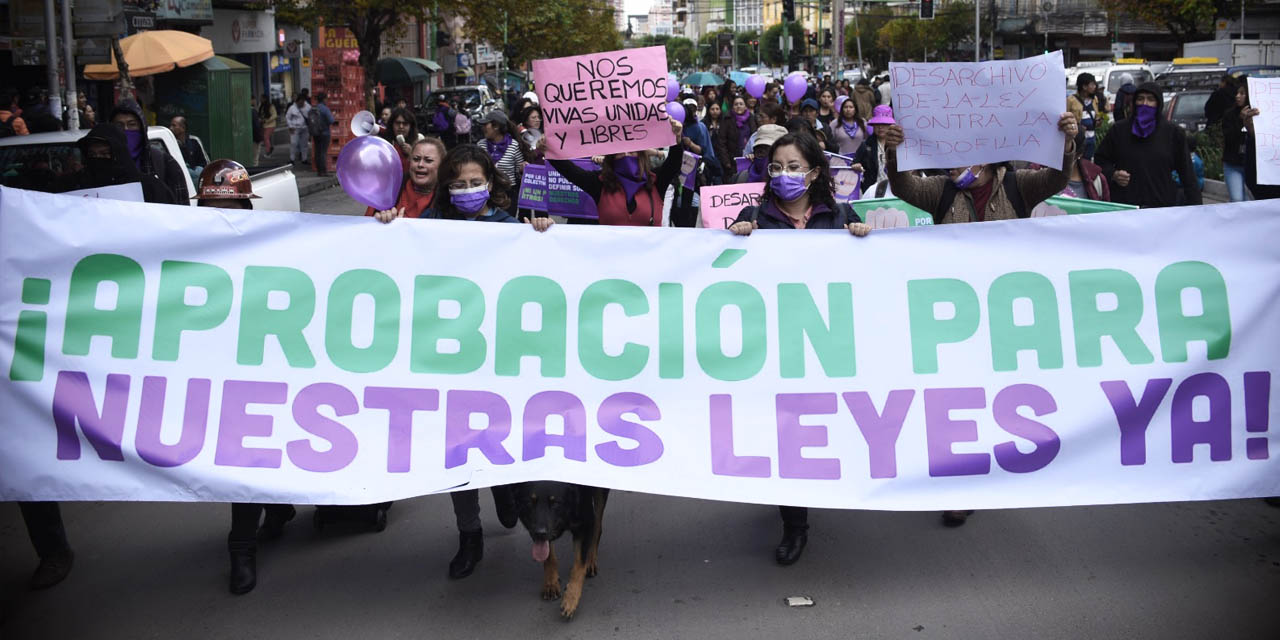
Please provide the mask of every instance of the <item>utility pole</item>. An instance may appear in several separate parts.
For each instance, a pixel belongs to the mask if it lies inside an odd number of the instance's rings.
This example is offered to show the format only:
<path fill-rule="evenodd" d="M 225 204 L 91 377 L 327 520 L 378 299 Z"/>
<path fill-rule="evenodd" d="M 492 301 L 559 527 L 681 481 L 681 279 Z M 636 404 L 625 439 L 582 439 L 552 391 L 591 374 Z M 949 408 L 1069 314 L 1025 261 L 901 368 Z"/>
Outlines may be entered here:
<path fill-rule="evenodd" d="M 70 0 L 62 0 L 61 4 L 66 81 L 67 89 L 65 101 L 67 105 L 67 129 L 73 131 L 79 129 L 78 97 L 77 93 L 75 61 L 73 55 L 73 37 Z"/>
<path fill-rule="evenodd" d="M 981 38 L 980 35 L 980 10 L 981 0 L 975 0 L 974 4 L 975 14 L 975 28 L 974 61 L 979 63 L 980 59 Z"/>
<path fill-rule="evenodd" d="M 499 78 L 500 104 L 506 106 L 506 83 L 505 70 L 509 62 L 507 58 L 508 32 L 508 16 L 505 9 L 502 14 L 504 19 L 503 26 L 503 42 L 500 61 L 498 68 Z"/>
<path fill-rule="evenodd" d="M 49 109 L 56 117 L 61 118 L 62 100 L 58 72 L 57 25 L 55 21 L 55 0 L 45 0 L 46 71 L 49 97 Z"/>

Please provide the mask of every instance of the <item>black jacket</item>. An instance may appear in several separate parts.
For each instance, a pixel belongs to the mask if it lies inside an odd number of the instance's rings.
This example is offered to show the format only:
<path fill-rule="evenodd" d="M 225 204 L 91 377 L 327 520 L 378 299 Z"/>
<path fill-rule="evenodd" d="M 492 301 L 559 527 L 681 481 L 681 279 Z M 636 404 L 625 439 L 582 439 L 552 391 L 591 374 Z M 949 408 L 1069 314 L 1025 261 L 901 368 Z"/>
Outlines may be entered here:
<path fill-rule="evenodd" d="M 1141 138 L 1132 133 L 1132 121 L 1128 119 L 1117 121 L 1104 138 L 1095 155 L 1095 161 L 1111 181 L 1112 201 L 1136 205 L 1145 208 L 1176 206 L 1178 186 L 1171 177 L 1175 171 L 1179 174 L 1187 205 L 1200 205 L 1202 201 L 1197 178 L 1193 170 L 1184 130 L 1164 120 L 1161 114 L 1163 107 L 1160 87 L 1154 83 L 1144 83 L 1137 91 L 1153 94 L 1157 99 L 1156 115 L 1157 127 L 1149 137 Z M 1127 186 L 1120 186 L 1115 182 L 1114 173 L 1120 170 L 1128 171 L 1131 180 Z"/>
<path fill-rule="evenodd" d="M 741 136 L 741 131 L 731 111 L 722 116 L 720 127 L 714 137 L 713 143 L 717 157 L 722 166 L 725 181 L 731 181 L 737 173 L 735 159 L 745 155 L 744 145 Z M 754 114 L 748 116 L 746 123 L 748 135 L 756 130 L 757 126 Z"/>
<path fill-rule="evenodd" d="M 813 202 L 811 216 L 804 229 L 841 229 L 852 223 L 863 222 L 857 213 L 848 204 L 838 204 L 833 212 L 825 203 Z M 770 201 L 758 206 L 748 206 L 741 211 L 735 222 L 755 222 L 760 229 L 796 229 L 788 216 L 779 209 L 774 202 Z"/>
<path fill-rule="evenodd" d="M 1246 145 L 1246 134 L 1243 121 L 1240 114 L 1242 108 L 1233 104 L 1221 114 L 1223 142 L 1222 163 L 1240 166 L 1244 166 L 1246 162 L 1244 153 Z"/>
<path fill-rule="evenodd" d="M 130 156 L 124 132 L 113 123 L 103 123 L 95 126 L 77 142 L 84 160 L 84 167 L 79 170 L 60 179 L 52 185 L 50 191 L 57 193 L 137 182 L 141 184 L 144 200 L 149 203 L 172 204 L 188 204 L 188 201 L 178 201 L 164 183 L 153 176 L 140 171 Z M 111 150 L 111 161 L 98 163 L 88 157 L 88 147 L 95 141 L 105 142 Z"/>
<path fill-rule="evenodd" d="M 879 170 L 878 157 L 879 142 L 877 137 L 873 135 L 867 137 L 865 141 L 859 148 L 855 154 L 853 160 L 854 164 L 861 164 L 863 168 L 863 185 L 869 185 L 878 181 Z"/>
<path fill-rule="evenodd" d="M 186 173 L 182 166 L 162 148 L 157 148 L 148 144 L 138 168 L 142 171 L 155 177 L 164 183 L 181 203 L 186 204 L 191 196 L 188 192 L 186 178 Z M 138 103 L 130 99 L 125 99 L 118 103 L 112 113 L 112 119 L 116 113 L 127 112 L 137 117 L 142 124 L 145 136 L 147 121 L 143 112 Z"/>

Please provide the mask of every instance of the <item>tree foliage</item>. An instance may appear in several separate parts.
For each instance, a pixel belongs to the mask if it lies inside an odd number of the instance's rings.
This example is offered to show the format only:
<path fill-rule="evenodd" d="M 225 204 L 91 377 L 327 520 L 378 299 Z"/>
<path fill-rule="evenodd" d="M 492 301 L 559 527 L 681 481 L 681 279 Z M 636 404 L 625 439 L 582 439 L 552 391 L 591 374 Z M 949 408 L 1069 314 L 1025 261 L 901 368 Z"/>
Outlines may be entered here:
<path fill-rule="evenodd" d="M 371 110 L 373 106 L 373 89 L 376 83 L 376 64 L 381 52 L 384 35 L 396 29 L 402 29 L 405 19 L 428 20 L 431 4 L 424 0 L 344 0 L 340 2 L 323 2 L 311 0 L 274 0 L 277 18 L 284 23 L 291 23 L 310 28 L 320 26 L 348 28 L 357 40 L 360 63 L 364 70 L 364 94 Z"/>
<path fill-rule="evenodd" d="M 1188 41 L 1199 39 L 1207 35 L 1211 35 L 1213 17 L 1220 15 L 1228 15 L 1228 4 L 1234 5 L 1236 14 L 1239 9 L 1239 2 L 1229 3 L 1210 0 L 1101 0 L 1102 7 L 1110 13 L 1124 15 L 1165 27 L 1175 36 Z"/>
<path fill-rule="evenodd" d="M 892 10 L 883 5 L 873 5 L 858 14 L 856 24 L 850 19 L 846 25 L 845 52 L 846 59 L 856 61 L 858 57 L 858 39 L 860 35 L 863 59 L 878 68 L 887 68 L 889 57 L 889 48 L 881 46 L 878 34 L 883 27 L 894 19 Z"/>
<path fill-rule="evenodd" d="M 780 40 L 783 33 L 783 24 L 775 24 L 767 29 L 762 37 L 763 57 L 766 63 L 773 67 L 782 66 L 785 62 L 780 44 Z M 805 46 L 805 37 L 803 28 L 799 23 L 791 22 L 787 26 L 792 38 L 792 47 L 791 52 L 793 59 L 802 54 Z"/>
<path fill-rule="evenodd" d="M 913 17 L 893 16 L 879 28 L 876 36 L 877 46 L 887 51 L 896 60 L 922 60 L 927 57 L 932 60 L 946 60 L 966 45 L 971 48 L 973 35 L 973 4 L 968 2 L 952 2 L 936 13 L 934 20 L 919 20 Z"/>
<path fill-rule="evenodd" d="M 459 0 L 448 3 L 449 12 L 466 19 L 465 30 L 470 37 L 501 47 L 505 27 L 510 53 L 509 63 L 514 67 L 536 59 L 559 57 L 622 49 L 622 36 L 615 28 L 613 9 L 603 0 L 542 0 L 534 7 L 527 2 L 512 0 Z"/>
<path fill-rule="evenodd" d="M 758 32 L 752 30 L 737 33 L 735 37 L 736 47 L 736 66 L 739 68 L 756 64 L 757 60 L 757 54 L 756 47 L 750 43 L 759 40 L 760 36 Z"/>
<path fill-rule="evenodd" d="M 698 44 L 698 56 L 700 65 L 704 68 L 719 64 L 719 53 L 717 49 L 717 41 L 719 34 L 724 33 L 733 34 L 732 29 L 724 28 L 714 32 L 709 32 L 700 37 Z"/>
<path fill-rule="evenodd" d="M 695 58 L 695 44 L 691 39 L 680 37 L 672 37 L 665 43 L 667 54 L 668 66 L 672 68 L 688 67 L 693 65 Z"/>

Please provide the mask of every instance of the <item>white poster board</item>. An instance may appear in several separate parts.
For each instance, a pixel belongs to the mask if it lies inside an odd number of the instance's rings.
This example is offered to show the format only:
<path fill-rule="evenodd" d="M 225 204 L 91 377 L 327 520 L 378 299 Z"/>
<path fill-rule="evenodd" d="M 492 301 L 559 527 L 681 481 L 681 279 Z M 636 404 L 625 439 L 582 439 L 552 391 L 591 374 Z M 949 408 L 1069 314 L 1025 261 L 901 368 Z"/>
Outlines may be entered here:
<path fill-rule="evenodd" d="M 1257 180 L 1259 184 L 1270 185 L 1280 184 L 1280 78 L 1260 78 L 1248 77 L 1249 102 L 1251 106 L 1259 110 L 1259 114 L 1254 119 L 1254 129 L 1256 145 Z"/>

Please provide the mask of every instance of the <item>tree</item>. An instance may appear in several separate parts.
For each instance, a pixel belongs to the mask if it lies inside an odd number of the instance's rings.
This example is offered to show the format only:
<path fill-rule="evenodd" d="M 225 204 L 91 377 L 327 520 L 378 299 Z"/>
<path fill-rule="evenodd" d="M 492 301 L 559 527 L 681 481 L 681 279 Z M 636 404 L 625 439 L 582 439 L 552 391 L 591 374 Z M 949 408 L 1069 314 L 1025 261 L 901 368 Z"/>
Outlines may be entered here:
<path fill-rule="evenodd" d="M 381 54 L 383 36 L 393 29 L 403 28 L 403 24 L 408 18 L 424 23 L 430 14 L 427 0 L 344 0 L 337 2 L 306 0 L 273 0 L 277 18 L 282 22 L 295 24 L 309 28 L 320 26 L 349 28 L 358 44 L 360 66 L 364 69 L 364 95 L 369 109 L 374 110 L 374 98 L 373 91 L 376 84 L 376 64 Z"/>
<path fill-rule="evenodd" d="M 714 32 L 710 32 L 703 35 L 699 40 L 698 52 L 701 66 L 705 68 L 714 65 L 719 64 L 719 52 L 717 49 L 717 40 L 720 33 L 733 33 L 731 29 L 724 28 Z"/>
<path fill-rule="evenodd" d="M 680 67 L 687 67 L 693 64 L 695 57 L 695 45 L 693 41 L 687 38 L 679 37 L 672 37 L 666 43 L 668 66 L 673 68 Z"/>
<path fill-rule="evenodd" d="M 1215 16 L 1238 15 L 1240 3 L 1209 0 L 1101 0 L 1102 7 L 1112 15 L 1124 15 L 1136 18 L 1152 24 L 1163 26 L 1182 41 L 1193 41 L 1212 36 L 1212 21 Z"/>
<path fill-rule="evenodd" d="M 757 61 L 757 55 L 756 46 L 750 43 L 754 41 L 758 42 L 760 36 L 758 32 L 751 30 L 737 33 L 735 37 L 736 49 L 736 57 L 735 64 L 740 67 L 755 65 Z"/>
<path fill-rule="evenodd" d="M 891 18 L 881 26 L 877 33 L 877 46 L 888 50 L 894 58 L 922 60 L 927 57 L 936 60 L 949 59 L 949 53 L 964 47 L 966 42 L 972 47 L 973 21 L 973 4 L 965 2 L 947 3 L 945 8 L 936 12 L 934 20 L 919 20 L 913 17 L 900 16 Z"/>
<path fill-rule="evenodd" d="M 889 57 L 889 49 L 881 46 L 878 37 L 878 32 L 893 19 L 893 13 L 887 6 L 877 5 L 866 10 L 858 15 L 856 27 L 852 20 L 846 25 L 845 52 L 845 57 L 850 60 L 858 60 L 858 39 L 861 35 L 861 45 L 864 60 L 879 68 L 886 68 Z"/>
<path fill-rule="evenodd" d="M 768 28 L 762 38 L 763 56 L 766 63 L 775 67 L 785 65 L 785 61 L 779 44 L 783 33 L 783 27 L 781 23 Z M 799 23 L 791 22 L 787 23 L 792 39 L 791 53 L 794 58 L 802 53 L 805 45 L 805 40 L 803 27 Z"/>
<path fill-rule="evenodd" d="M 622 36 L 614 27 L 614 10 L 603 0 L 541 0 L 534 11 L 527 2 L 512 0 L 459 0 L 451 3 L 451 11 L 466 20 L 465 30 L 473 39 L 495 43 L 503 43 L 504 29 L 512 54 L 509 64 L 516 67 L 533 60 L 622 49 Z"/>

